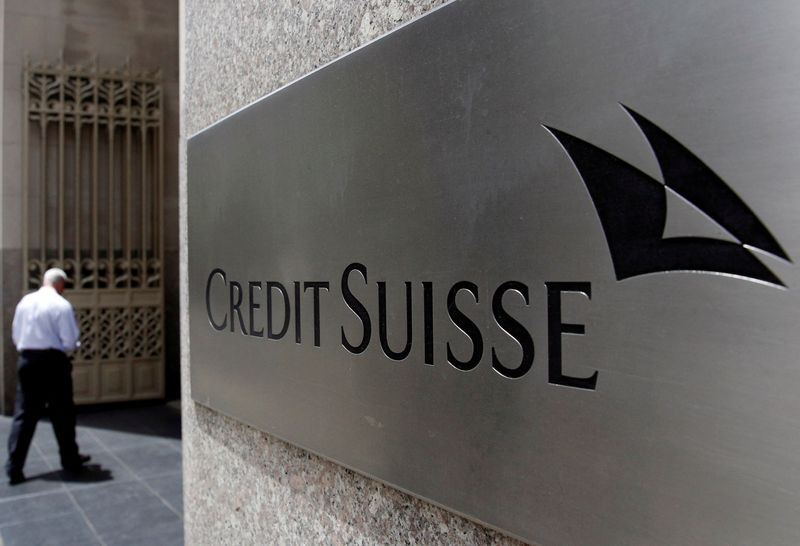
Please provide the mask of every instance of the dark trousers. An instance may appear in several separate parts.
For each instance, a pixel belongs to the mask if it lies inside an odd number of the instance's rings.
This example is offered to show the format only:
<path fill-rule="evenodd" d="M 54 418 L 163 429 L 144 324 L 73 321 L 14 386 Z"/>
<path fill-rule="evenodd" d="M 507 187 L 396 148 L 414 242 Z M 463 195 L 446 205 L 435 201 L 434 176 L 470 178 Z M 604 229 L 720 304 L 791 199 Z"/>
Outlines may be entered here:
<path fill-rule="evenodd" d="M 49 414 L 59 447 L 62 467 L 69 468 L 76 465 L 78 458 L 78 449 L 75 439 L 75 415 L 71 375 L 72 365 L 66 354 L 57 350 L 25 350 L 20 353 L 18 364 L 18 381 L 14 416 L 8 443 L 9 458 L 6 464 L 6 474 L 22 471 L 37 423 L 45 414 Z"/>

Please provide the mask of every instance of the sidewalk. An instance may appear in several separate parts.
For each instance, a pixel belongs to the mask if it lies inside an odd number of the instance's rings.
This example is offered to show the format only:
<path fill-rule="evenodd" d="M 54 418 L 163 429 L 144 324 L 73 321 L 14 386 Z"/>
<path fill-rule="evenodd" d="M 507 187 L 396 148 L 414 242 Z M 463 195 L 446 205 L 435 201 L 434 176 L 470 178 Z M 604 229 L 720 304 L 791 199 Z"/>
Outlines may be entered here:
<path fill-rule="evenodd" d="M 64 475 L 60 470 L 57 445 L 49 422 L 40 421 L 24 471 L 28 481 L 9 487 L 4 473 L 0 488 L 0 546 L 25 545 L 107 545 L 180 545 L 183 541 L 180 412 L 175 406 L 159 405 L 147 407 L 95 411 L 78 414 L 78 442 L 81 452 L 93 456 L 86 471 L 76 476 Z M 3 463 L 6 456 L 5 446 L 11 419 L 0 416 L 0 437 Z"/>

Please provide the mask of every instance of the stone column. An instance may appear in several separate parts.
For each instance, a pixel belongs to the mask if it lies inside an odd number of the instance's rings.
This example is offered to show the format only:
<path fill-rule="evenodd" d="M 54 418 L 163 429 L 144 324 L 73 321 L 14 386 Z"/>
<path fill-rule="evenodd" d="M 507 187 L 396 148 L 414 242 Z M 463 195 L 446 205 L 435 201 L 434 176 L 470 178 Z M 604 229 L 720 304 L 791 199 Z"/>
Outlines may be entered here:
<path fill-rule="evenodd" d="M 192 402 L 189 377 L 192 357 L 188 343 L 187 244 L 186 205 L 186 138 L 226 115 L 318 67 L 443 3 L 439 0 L 338 0 L 327 2 L 296 0 L 218 2 L 214 0 L 182 0 L 182 66 L 180 203 L 181 209 L 181 274 L 184 479 L 186 544 L 420 544 L 433 545 L 518 544 L 515 540 L 346 469 Z"/>

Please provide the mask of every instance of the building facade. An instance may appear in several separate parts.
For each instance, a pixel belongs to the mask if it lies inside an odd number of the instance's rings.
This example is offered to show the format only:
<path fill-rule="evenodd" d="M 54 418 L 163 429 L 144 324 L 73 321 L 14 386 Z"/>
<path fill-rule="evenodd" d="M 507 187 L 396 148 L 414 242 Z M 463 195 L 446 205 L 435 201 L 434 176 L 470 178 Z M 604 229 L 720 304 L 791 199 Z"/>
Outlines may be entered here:
<path fill-rule="evenodd" d="M 722 7 L 715 2 L 532 2 L 516 0 L 276 2 L 184 0 L 181 5 L 180 278 L 186 538 L 189 543 L 385 544 L 517 544 L 515 537 L 543 544 L 657 544 L 798 543 L 794 514 L 797 426 L 789 419 L 800 407 L 793 327 L 797 322 L 797 187 L 792 144 L 797 122 L 795 5 L 785 0 L 756 8 L 741 0 Z M 274 334 L 273 287 L 283 297 L 283 330 Z"/>
<path fill-rule="evenodd" d="M 74 355 L 76 402 L 86 404 L 179 397 L 177 185 L 178 161 L 178 3 L 141 0 L 104 2 L 47 0 L 38 2 L 14 1 L 3 2 L 2 291 L 2 408 L 7 415 L 13 408 L 16 379 L 16 353 L 10 338 L 10 325 L 16 303 L 25 292 L 38 288 L 43 270 L 56 266 L 64 268 L 70 277 L 68 296 L 76 308 L 82 334 L 82 348 Z"/>

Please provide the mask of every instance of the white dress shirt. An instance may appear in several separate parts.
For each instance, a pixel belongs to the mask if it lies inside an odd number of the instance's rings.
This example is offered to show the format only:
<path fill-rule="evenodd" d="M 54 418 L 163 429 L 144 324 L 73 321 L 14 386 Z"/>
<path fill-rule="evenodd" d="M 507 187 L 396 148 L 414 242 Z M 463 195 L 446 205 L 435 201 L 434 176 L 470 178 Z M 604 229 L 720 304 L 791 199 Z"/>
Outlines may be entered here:
<path fill-rule="evenodd" d="M 46 286 L 23 297 L 16 308 L 12 326 L 12 335 L 13 341 L 18 351 L 27 350 L 56 349 L 66 352 L 74 350 L 79 344 L 79 332 L 76 322 L 72 305 L 56 291 L 54 287 Z"/>

